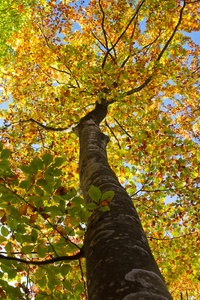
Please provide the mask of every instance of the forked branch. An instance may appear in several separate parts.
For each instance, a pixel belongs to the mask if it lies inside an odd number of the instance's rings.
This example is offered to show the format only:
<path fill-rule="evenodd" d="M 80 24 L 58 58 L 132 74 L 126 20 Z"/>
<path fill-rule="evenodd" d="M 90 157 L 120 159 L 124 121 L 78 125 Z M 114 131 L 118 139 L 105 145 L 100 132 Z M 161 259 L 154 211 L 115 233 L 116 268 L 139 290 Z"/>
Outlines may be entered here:
<path fill-rule="evenodd" d="M 107 58 L 109 54 L 116 46 L 121 39 L 124 35 L 133 21 L 137 15 L 140 9 L 145 1 L 146 0 L 142 0 L 133 16 L 132 17 L 123 31 L 119 36 L 116 41 L 112 46 L 113 47 L 109 48 L 107 46 L 107 51 L 104 57 L 102 65 L 102 69 L 104 68 Z"/>

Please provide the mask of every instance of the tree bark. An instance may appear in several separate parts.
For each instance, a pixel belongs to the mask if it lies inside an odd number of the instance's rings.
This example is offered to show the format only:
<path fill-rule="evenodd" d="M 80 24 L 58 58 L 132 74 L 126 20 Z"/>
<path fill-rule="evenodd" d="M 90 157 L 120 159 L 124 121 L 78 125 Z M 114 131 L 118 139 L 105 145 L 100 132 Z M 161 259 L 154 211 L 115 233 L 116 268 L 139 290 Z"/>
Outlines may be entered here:
<path fill-rule="evenodd" d="M 99 209 L 94 210 L 89 220 L 84 245 L 84 251 L 86 259 L 87 276 L 88 296 L 88 300 L 134 300 L 138 299 L 163 300 L 173 299 L 168 291 L 158 267 L 154 259 L 150 249 L 138 215 L 129 196 L 118 180 L 108 163 L 106 149 L 109 138 L 100 131 L 99 125 L 101 121 L 105 116 L 107 112 L 107 106 L 98 104 L 95 109 L 82 119 L 78 127 L 78 131 L 80 143 L 80 154 L 79 169 L 81 186 L 86 203 L 91 202 L 87 192 L 92 184 L 101 190 L 102 194 L 107 191 L 114 191 L 114 196 L 109 205 L 110 211 L 103 212 Z"/>

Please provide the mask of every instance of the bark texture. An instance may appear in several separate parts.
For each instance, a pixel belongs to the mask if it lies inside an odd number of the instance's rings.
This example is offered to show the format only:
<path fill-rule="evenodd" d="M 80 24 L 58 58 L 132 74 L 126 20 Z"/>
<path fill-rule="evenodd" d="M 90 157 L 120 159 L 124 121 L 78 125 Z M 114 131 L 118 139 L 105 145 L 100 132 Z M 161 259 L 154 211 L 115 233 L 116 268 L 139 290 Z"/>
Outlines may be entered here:
<path fill-rule="evenodd" d="M 96 209 L 90 218 L 85 238 L 84 249 L 86 259 L 88 294 L 88 300 L 140 300 L 144 299 L 155 300 L 168 300 L 172 298 L 167 289 L 160 272 L 151 252 L 140 221 L 131 199 L 119 182 L 115 174 L 110 167 L 107 159 L 106 146 L 109 139 L 100 131 L 99 124 L 105 116 L 107 109 L 104 104 L 102 108 L 102 115 L 98 109 L 98 116 L 96 117 L 95 110 L 82 119 L 78 127 L 80 143 L 80 158 L 79 167 L 81 186 L 84 196 L 87 202 L 91 201 L 88 195 L 88 190 L 91 185 L 97 186 L 103 194 L 106 191 L 114 191 L 114 197 L 109 205 L 110 211 L 104 212 Z"/>

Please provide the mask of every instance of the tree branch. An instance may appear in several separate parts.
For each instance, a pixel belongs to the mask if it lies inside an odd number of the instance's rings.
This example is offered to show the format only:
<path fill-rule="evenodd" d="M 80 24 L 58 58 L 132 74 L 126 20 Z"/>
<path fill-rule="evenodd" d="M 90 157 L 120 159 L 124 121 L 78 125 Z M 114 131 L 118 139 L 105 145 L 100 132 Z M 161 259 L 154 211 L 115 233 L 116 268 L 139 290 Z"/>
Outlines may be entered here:
<path fill-rule="evenodd" d="M 157 58 L 155 62 L 158 62 L 161 58 L 168 47 L 174 36 L 177 31 L 180 24 L 181 24 L 183 13 L 184 8 L 185 8 L 186 3 L 184 0 L 184 3 L 180 11 L 180 14 L 178 22 L 174 29 L 174 30 L 170 37 L 161 51 Z M 150 75 L 143 84 L 138 87 L 134 88 L 129 91 L 125 93 L 124 92 L 124 96 L 128 95 L 132 95 L 132 94 L 140 91 L 145 87 L 146 87 L 148 83 L 152 80 L 153 76 L 154 75 Z"/>
<path fill-rule="evenodd" d="M 112 46 L 111 48 L 107 48 L 107 51 L 104 57 L 102 65 L 102 69 L 103 69 L 106 62 L 107 58 L 109 54 L 116 46 L 121 39 L 128 29 L 130 25 L 133 21 L 137 15 L 140 9 L 145 1 L 146 0 L 142 0 L 133 16 L 132 17 L 123 31 L 119 36 L 116 41 Z"/>
<path fill-rule="evenodd" d="M 69 132 L 73 130 L 73 128 L 78 124 L 76 123 L 75 123 L 69 126 L 70 127 L 57 128 L 49 126 L 44 125 L 41 123 L 37 121 L 32 118 L 31 118 L 27 120 L 19 120 L 19 121 L 12 124 L 4 125 L 4 127 L 1 127 L 0 130 L 3 131 L 7 129 L 9 127 L 14 126 L 21 123 L 33 122 L 37 124 L 39 126 L 48 131 L 53 131 L 60 132 L 64 131 Z"/>
<path fill-rule="evenodd" d="M 114 119 L 115 121 L 118 125 L 125 133 L 131 140 L 132 138 L 132 137 L 123 127 L 118 121 L 114 116 Z"/>
<path fill-rule="evenodd" d="M 114 137 L 117 142 L 119 149 L 121 149 L 121 145 L 120 145 L 119 141 L 114 132 L 111 128 L 106 120 L 105 119 L 105 123 L 108 128 L 109 129 L 111 133 Z"/>
<path fill-rule="evenodd" d="M 140 53 L 145 49 L 149 47 L 156 42 L 159 37 L 161 33 L 160 31 L 158 35 L 152 42 L 151 42 L 143 47 L 143 48 L 138 51 L 138 53 Z M 129 54 L 122 64 L 121 67 L 121 68 L 124 67 L 128 60 L 131 56 L 130 53 Z"/>
<path fill-rule="evenodd" d="M 68 261 L 77 260 L 83 257 L 84 257 L 82 249 L 81 250 L 81 251 L 74 255 L 70 256 L 63 256 L 57 257 L 50 259 L 42 261 L 28 261 L 24 259 L 22 259 L 15 257 L 9 256 L 5 256 L 0 254 L 0 261 L 1 259 L 3 260 L 16 261 L 22 263 L 36 265 L 45 265 L 50 264 L 61 261 Z"/>
<path fill-rule="evenodd" d="M 26 200 L 26 199 L 21 196 L 17 194 L 18 193 L 14 191 L 8 187 L 4 185 L 7 190 L 9 190 L 9 191 L 20 199 L 32 208 L 33 211 L 37 211 L 38 214 L 46 221 L 47 221 L 50 226 L 56 231 L 57 231 L 60 236 L 62 236 L 62 237 L 65 241 L 70 243 L 80 250 L 81 252 L 81 247 L 80 247 L 75 243 L 70 240 L 69 236 L 66 237 L 63 233 L 59 231 L 55 223 L 54 225 L 49 219 L 49 218 L 44 217 L 43 212 L 42 212 L 32 204 Z M 29 190 L 31 188 L 30 186 Z"/>
<path fill-rule="evenodd" d="M 143 88 L 147 86 L 148 83 L 152 80 L 153 76 L 151 74 L 145 81 L 145 82 L 138 87 L 134 88 L 129 91 L 123 94 L 126 96 L 131 95 L 142 90 Z"/>
<path fill-rule="evenodd" d="M 108 49 L 108 44 L 107 35 L 104 25 L 105 17 L 105 13 L 103 9 L 101 4 L 101 0 L 99 0 L 99 6 L 102 13 L 102 25 L 101 23 L 102 28 L 105 41 L 106 47 L 107 51 Z"/>
<path fill-rule="evenodd" d="M 180 14 L 178 22 L 176 25 L 172 34 L 166 43 L 162 50 L 158 56 L 159 57 L 155 60 L 158 61 L 159 61 L 167 48 L 172 40 L 174 36 L 177 31 L 180 24 L 181 24 L 183 13 L 183 11 L 186 5 L 186 1 L 184 1 L 183 5 L 180 11 Z"/>
<path fill-rule="evenodd" d="M 105 53 L 107 49 L 101 41 L 95 34 L 92 30 L 91 32 L 94 37 L 99 43 L 104 49 L 105 47 L 105 51 L 98 45 L 97 45 L 100 50 L 104 53 Z M 116 64 L 115 58 L 113 56 L 109 51 L 109 55 L 115 64 Z"/>
<path fill-rule="evenodd" d="M 187 234 L 185 234 L 174 237 L 164 238 L 157 238 L 149 236 L 147 236 L 148 239 L 161 240 L 170 241 L 174 239 L 179 239 L 180 238 L 189 236 L 195 234 L 198 236 L 198 232 L 190 232 Z"/>

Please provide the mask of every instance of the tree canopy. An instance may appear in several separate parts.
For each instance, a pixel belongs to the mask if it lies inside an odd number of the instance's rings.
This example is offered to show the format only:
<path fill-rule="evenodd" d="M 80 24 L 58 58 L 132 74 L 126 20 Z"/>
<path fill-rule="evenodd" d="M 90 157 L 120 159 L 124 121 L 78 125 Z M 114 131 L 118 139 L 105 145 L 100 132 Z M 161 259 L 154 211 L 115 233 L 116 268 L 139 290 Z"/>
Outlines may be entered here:
<path fill-rule="evenodd" d="M 85 270 L 84 259 L 79 257 L 90 211 L 95 204 L 85 204 L 79 185 L 78 162 L 79 151 L 78 138 L 73 129 L 78 123 L 102 98 L 111 103 L 106 119 L 101 123 L 102 131 L 111 138 L 107 149 L 109 162 L 121 182 L 131 196 L 141 220 L 153 253 L 174 299 L 179 299 L 180 292 L 195 296 L 198 294 L 200 277 L 198 252 L 200 241 L 199 212 L 200 162 L 199 139 L 200 128 L 199 69 L 199 45 L 194 42 L 188 33 L 199 30 L 200 19 L 198 13 L 200 1 L 138 0 L 44 1 L 7 1 L 0 2 L 1 28 L 0 61 L 1 67 L 0 75 L 1 105 L 0 118 L 4 120 L 1 128 L 0 163 L 0 220 L 1 224 L 0 239 L 0 296 L 4 299 L 69 299 L 85 299 Z M 96 187 L 91 187 L 90 194 L 92 199 L 104 197 Z"/>

